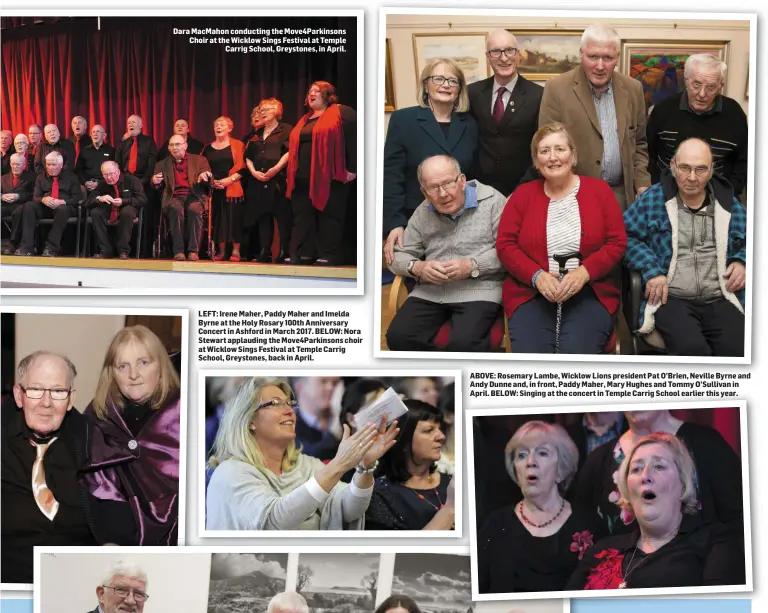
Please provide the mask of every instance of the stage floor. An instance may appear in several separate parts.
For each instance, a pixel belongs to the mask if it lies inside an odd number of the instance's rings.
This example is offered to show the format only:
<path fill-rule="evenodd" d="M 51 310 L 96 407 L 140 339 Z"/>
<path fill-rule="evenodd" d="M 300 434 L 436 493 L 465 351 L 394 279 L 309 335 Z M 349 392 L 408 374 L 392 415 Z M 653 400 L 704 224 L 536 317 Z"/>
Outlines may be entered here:
<path fill-rule="evenodd" d="M 341 293 L 356 293 L 358 272 L 356 266 L 307 266 L 279 264 L 215 262 L 204 260 L 196 262 L 146 259 L 142 260 L 131 260 L 61 257 L 53 258 L 10 256 L 1 256 L 0 261 L 0 285 L 3 289 L 70 288 L 177 290 L 173 293 L 210 293 L 220 293 L 222 289 L 253 290 L 260 293 L 264 290 L 287 290 L 291 293 L 299 293 L 295 290 L 347 290 Z"/>

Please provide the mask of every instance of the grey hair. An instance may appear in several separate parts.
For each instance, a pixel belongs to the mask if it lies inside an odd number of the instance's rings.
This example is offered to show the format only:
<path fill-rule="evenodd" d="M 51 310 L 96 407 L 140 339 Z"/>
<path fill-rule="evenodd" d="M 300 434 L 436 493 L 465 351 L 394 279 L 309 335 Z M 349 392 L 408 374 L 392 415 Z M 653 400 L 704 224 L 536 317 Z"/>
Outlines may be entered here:
<path fill-rule="evenodd" d="M 553 444 L 557 452 L 557 476 L 559 493 L 563 495 L 568 489 L 577 471 L 579 454 L 577 447 L 563 427 L 558 424 L 551 424 L 543 421 L 533 420 L 525 423 L 517 430 L 505 447 L 505 464 L 509 475 L 515 483 L 519 484 L 514 464 L 514 458 L 516 451 L 530 435 L 537 433 L 543 433 L 548 441 Z"/>
<path fill-rule="evenodd" d="M 11 155 L 10 160 L 12 162 L 16 161 L 20 161 L 24 163 L 24 164 L 26 168 L 26 165 L 27 159 L 25 155 L 19 153 L 15 153 Z"/>
<path fill-rule="evenodd" d="M 145 584 L 145 591 L 148 591 L 148 580 L 147 573 L 136 564 L 132 562 L 121 560 L 117 560 L 109 569 L 102 579 L 101 585 L 110 586 L 115 576 L 120 575 L 141 581 Z"/>
<path fill-rule="evenodd" d="M 603 23 L 596 23 L 587 27 L 582 34 L 581 39 L 580 48 L 583 49 L 590 43 L 605 44 L 609 43 L 613 44 L 617 54 L 619 54 L 621 47 L 621 39 L 615 29 L 608 25 Z"/>
<path fill-rule="evenodd" d="M 717 68 L 719 70 L 721 82 L 724 82 L 727 74 L 727 64 L 712 54 L 702 53 L 690 55 L 685 63 L 684 70 L 684 77 L 686 80 L 690 78 L 692 71 L 697 67 L 701 67 L 707 69 Z"/>
<path fill-rule="evenodd" d="M 281 592 L 274 596 L 268 604 L 267 613 L 274 613 L 278 610 L 287 610 L 293 613 L 309 613 L 309 608 L 304 597 L 295 592 Z"/>
<path fill-rule="evenodd" d="M 29 144 L 29 140 L 27 136 L 28 135 L 22 134 L 24 133 L 19 133 L 13 138 L 15 144 L 16 140 L 21 138 Z"/>
<path fill-rule="evenodd" d="M 57 151 L 53 151 L 48 154 L 45 157 L 46 160 L 50 158 L 57 157 L 62 164 L 64 160 L 62 154 Z"/>
<path fill-rule="evenodd" d="M 100 167 L 101 172 L 103 173 L 104 171 L 104 167 L 108 165 L 114 165 L 119 171 L 119 166 L 116 162 L 112 160 L 108 160 L 108 161 L 103 162 Z"/>
<path fill-rule="evenodd" d="M 28 355 L 21 360 L 16 369 L 16 381 L 18 385 L 23 382 L 26 375 L 33 365 L 36 360 L 41 357 L 50 356 L 58 358 L 64 361 L 68 369 L 69 378 L 68 385 L 71 388 L 77 375 L 77 371 L 75 366 L 70 359 L 61 354 L 44 350 L 40 350 Z"/>
<path fill-rule="evenodd" d="M 461 170 L 460 165 L 457 159 L 451 156 L 447 155 L 436 155 L 424 159 L 419 165 L 417 169 L 417 178 L 420 185 L 423 185 L 422 179 L 424 166 L 429 162 L 436 159 L 442 159 L 452 164 L 457 174 L 461 174 Z"/>

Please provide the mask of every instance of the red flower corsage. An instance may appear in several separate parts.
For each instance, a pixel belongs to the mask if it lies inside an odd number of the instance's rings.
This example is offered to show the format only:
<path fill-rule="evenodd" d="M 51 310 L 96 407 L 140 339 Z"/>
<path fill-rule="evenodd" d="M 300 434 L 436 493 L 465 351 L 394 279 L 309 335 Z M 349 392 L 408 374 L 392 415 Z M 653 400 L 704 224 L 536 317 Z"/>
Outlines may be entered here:
<path fill-rule="evenodd" d="M 588 531 L 587 530 L 579 532 L 573 534 L 573 541 L 570 546 L 570 552 L 578 552 L 578 559 L 581 560 L 586 550 L 594 544 L 594 540 L 593 535 Z"/>
<path fill-rule="evenodd" d="M 591 570 L 584 589 L 589 590 L 612 589 L 618 589 L 619 585 L 623 579 L 621 567 L 624 555 L 615 549 L 609 549 L 597 553 L 594 557 L 603 561 Z"/>

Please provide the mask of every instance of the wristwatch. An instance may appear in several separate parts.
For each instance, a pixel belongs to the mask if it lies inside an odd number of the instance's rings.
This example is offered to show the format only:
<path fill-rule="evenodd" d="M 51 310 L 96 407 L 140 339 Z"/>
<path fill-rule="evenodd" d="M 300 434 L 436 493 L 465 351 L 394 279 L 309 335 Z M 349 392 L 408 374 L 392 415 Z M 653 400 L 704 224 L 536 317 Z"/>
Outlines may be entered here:
<path fill-rule="evenodd" d="M 366 475 L 374 473 L 374 472 L 378 466 L 379 462 L 377 459 L 372 467 L 366 469 L 362 464 L 358 464 L 355 470 L 356 473 L 359 474 Z"/>
<path fill-rule="evenodd" d="M 407 273 L 413 276 L 413 269 L 418 260 L 417 259 L 413 259 L 408 263 L 407 268 Z"/>
<path fill-rule="evenodd" d="M 470 277 L 472 278 L 478 278 L 480 273 L 478 265 L 475 259 L 471 259 L 471 268 Z"/>

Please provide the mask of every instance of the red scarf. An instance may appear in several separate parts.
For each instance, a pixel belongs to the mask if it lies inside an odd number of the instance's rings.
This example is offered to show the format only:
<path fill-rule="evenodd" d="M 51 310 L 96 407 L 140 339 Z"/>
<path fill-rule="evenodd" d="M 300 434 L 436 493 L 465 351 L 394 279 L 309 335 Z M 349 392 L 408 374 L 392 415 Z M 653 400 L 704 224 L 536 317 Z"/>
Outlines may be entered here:
<path fill-rule="evenodd" d="M 313 130 L 311 148 L 310 199 L 314 207 L 320 211 L 324 210 L 330 194 L 331 180 L 345 182 L 347 175 L 345 160 L 345 145 L 342 119 L 338 104 L 333 104 L 318 118 Z M 298 153 L 301 130 L 312 115 L 311 112 L 304 115 L 292 131 L 289 138 L 289 156 L 286 195 L 289 199 L 295 185 L 295 177 L 298 165 Z"/>

